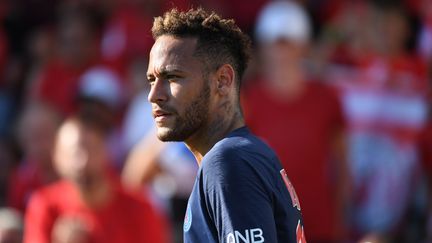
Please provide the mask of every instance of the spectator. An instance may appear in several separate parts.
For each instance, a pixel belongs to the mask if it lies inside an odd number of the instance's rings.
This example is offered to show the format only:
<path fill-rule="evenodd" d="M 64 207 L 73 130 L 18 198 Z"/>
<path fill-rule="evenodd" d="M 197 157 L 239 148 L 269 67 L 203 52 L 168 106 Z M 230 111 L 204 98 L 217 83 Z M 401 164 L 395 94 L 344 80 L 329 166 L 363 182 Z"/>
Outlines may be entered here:
<path fill-rule="evenodd" d="M 407 45 L 409 37 L 415 35 L 409 27 L 408 17 L 404 7 L 396 4 L 369 4 L 364 10 L 365 15 L 359 19 L 357 14 L 351 16 L 355 28 L 348 31 L 355 31 L 353 42 L 359 42 L 359 38 L 365 38 L 363 48 L 352 51 L 356 46 L 349 46 L 349 53 L 359 54 L 351 56 L 351 63 L 337 70 L 348 70 L 349 76 L 339 76 L 343 103 L 349 125 L 348 138 L 349 153 L 348 157 L 353 181 L 352 230 L 356 239 L 366 236 L 364 240 L 371 238 L 382 238 L 390 241 L 401 238 L 407 225 L 406 214 L 419 182 L 419 165 L 417 147 L 419 134 L 425 122 L 427 109 L 425 94 L 427 87 L 426 79 L 427 75 L 425 63 L 410 50 Z"/>
<path fill-rule="evenodd" d="M 19 142 L 23 151 L 23 160 L 10 177 L 8 192 L 8 205 L 21 211 L 24 212 L 26 208 L 28 200 L 33 191 L 56 180 L 57 174 L 52 165 L 51 153 L 55 138 L 55 133 L 61 122 L 61 116 L 50 107 L 45 104 L 29 104 L 22 113 L 18 128 L 18 134 Z"/>
<path fill-rule="evenodd" d="M 112 161 L 110 161 L 117 171 L 121 170 L 123 166 L 124 153 L 121 141 L 119 127 L 122 120 L 122 111 L 125 101 L 125 94 L 124 83 L 118 74 L 107 66 L 101 65 L 90 67 L 79 79 L 77 102 L 78 109 L 82 108 L 91 109 L 98 114 L 113 127 L 107 137 L 107 141 Z"/>
<path fill-rule="evenodd" d="M 110 129 L 110 124 L 92 110 L 82 109 L 78 114 L 68 120 L 61 126 L 57 135 L 54 154 L 55 165 L 63 180 L 37 191 L 32 197 L 26 215 L 26 226 L 24 242 L 102 242 L 106 243 L 115 242 L 168 242 L 169 236 L 164 220 L 154 209 L 146 198 L 135 195 L 124 190 L 120 184 L 118 177 L 109 168 L 109 153 L 106 146 L 106 137 Z"/>
<path fill-rule="evenodd" d="M 46 66 L 52 62 L 52 60 L 55 56 L 55 37 L 54 28 L 51 26 L 43 26 L 33 31 L 27 43 L 27 48 L 30 62 L 30 66 L 28 72 L 26 76 L 26 89 L 30 88 L 34 84 L 31 82 L 37 81 L 43 73 Z M 24 99 L 28 99 L 29 94 L 25 93 Z M 31 90 L 24 90 L 24 92 L 28 92 Z"/>
<path fill-rule="evenodd" d="M 98 35 L 99 28 L 94 22 L 91 16 L 84 11 L 72 9 L 63 13 L 57 27 L 58 39 L 58 49 L 57 56 L 43 68 L 37 79 L 31 82 L 30 92 L 34 99 L 43 101 L 52 105 L 60 112 L 64 115 L 72 114 L 77 108 L 76 98 L 79 84 L 79 77 L 90 67 L 99 63 L 99 54 L 97 50 L 99 46 Z"/>
<path fill-rule="evenodd" d="M 263 65 L 262 73 L 265 78 L 261 78 L 249 87 L 245 95 L 245 111 L 247 123 L 256 134 L 262 137 L 275 149 L 299 196 L 308 239 L 311 242 L 340 242 L 344 240 L 343 218 L 349 190 L 348 170 L 344 156 L 343 114 L 336 92 L 326 85 L 318 81 L 313 81 L 307 76 L 307 72 L 304 62 L 310 40 L 311 28 L 308 16 L 302 7 L 294 2 L 286 1 L 276 1 L 265 6 L 259 16 L 256 28 L 256 34 Z"/>

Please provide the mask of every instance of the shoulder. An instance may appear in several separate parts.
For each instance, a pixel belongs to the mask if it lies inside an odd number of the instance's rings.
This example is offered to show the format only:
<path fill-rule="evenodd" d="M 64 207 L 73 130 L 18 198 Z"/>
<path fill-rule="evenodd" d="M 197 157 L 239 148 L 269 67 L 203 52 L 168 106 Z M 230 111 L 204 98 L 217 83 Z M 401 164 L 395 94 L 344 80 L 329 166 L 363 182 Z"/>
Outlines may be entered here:
<path fill-rule="evenodd" d="M 210 161 L 212 162 L 206 164 L 221 163 L 230 161 L 247 160 L 245 161 L 256 160 L 262 158 L 270 158 L 275 156 L 275 154 L 271 148 L 259 138 L 252 134 L 246 126 L 237 130 L 229 135 L 225 138 L 218 142 L 208 153 L 204 158 L 205 162 Z M 204 162 L 203 165 L 205 166 Z"/>
<path fill-rule="evenodd" d="M 54 218 L 58 211 L 65 207 L 65 202 L 69 203 L 71 195 L 74 194 L 72 189 L 72 185 L 65 181 L 60 181 L 43 187 L 33 192 L 30 197 L 26 211 L 26 217 L 31 218 L 32 221 L 42 221 Z"/>
<path fill-rule="evenodd" d="M 206 155 L 203 160 L 201 166 L 201 170 L 204 177 L 207 177 L 207 182 L 221 183 L 233 180 L 237 181 L 246 178 L 253 180 L 257 178 L 270 175 L 274 169 L 278 166 L 276 156 L 272 149 L 260 139 L 255 136 L 246 128 L 242 128 L 240 131 L 230 135 L 217 143 Z"/>
<path fill-rule="evenodd" d="M 64 194 L 69 194 L 72 192 L 73 188 L 69 181 L 61 180 L 59 181 L 58 181 L 42 187 L 36 190 L 32 195 L 32 197 L 36 196 L 45 198 L 49 199 L 53 199 L 59 197 L 59 195 Z"/>

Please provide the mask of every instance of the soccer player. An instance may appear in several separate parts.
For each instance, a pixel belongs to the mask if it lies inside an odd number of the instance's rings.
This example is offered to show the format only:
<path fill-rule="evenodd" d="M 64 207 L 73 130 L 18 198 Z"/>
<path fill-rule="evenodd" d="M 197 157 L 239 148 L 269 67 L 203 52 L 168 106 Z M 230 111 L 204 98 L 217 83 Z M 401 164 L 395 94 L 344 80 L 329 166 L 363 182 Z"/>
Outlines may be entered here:
<path fill-rule="evenodd" d="M 165 222 L 146 197 L 141 197 L 127 191 L 121 186 L 120 181 L 109 166 L 109 153 L 106 143 L 106 137 L 111 127 L 101 114 L 95 112 L 91 107 L 68 119 L 62 124 L 57 134 L 53 153 L 55 166 L 62 178 L 61 180 L 38 190 L 32 194 L 25 218 L 25 225 L 24 242 L 75 242 L 114 243 L 134 242 L 163 243 L 170 242 Z"/>
<path fill-rule="evenodd" d="M 189 200 L 184 223 L 184 239 L 185 243 L 196 242 L 305 242 L 299 201 L 289 180 L 276 155 L 270 147 L 253 135 L 245 125 L 239 101 L 240 83 L 250 55 L 250 40 L 235 24 L 233 20 L 222 19 L 216 13 L 209 13 L 201 9 L 180 12 L 174 9 L 155 19 L 152 30 L 155 41 L 151 51 L 147 76 L 151 87 L 148 98 L 152 105 L 152 111 L 156 124 L 158 138 L 163 141 L 184 141 L 198 161 L 199 169 L 193 190 Z"/>

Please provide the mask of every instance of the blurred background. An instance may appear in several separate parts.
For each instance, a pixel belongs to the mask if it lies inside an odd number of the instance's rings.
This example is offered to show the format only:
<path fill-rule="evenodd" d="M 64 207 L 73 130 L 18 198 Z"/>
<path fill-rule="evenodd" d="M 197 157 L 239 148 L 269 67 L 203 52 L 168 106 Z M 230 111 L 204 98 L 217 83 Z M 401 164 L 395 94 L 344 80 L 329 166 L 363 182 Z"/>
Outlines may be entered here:
<path fill-rule="evenodd" d="M 57 132 L 69 116 L 87 117 L 80 121 L 88 128 L 103 130 L 103 153 L 89 140 L 87 153 L 104 159 L 103 169 L 88 169 L 89 178 L 103 178 L 95 174 L 107 169 L 122 190 L 144 198 L 166 223 L 159 230 L 168 234 L 167 242 L 182 242 L 182 225 L 188 197 L 193 185 L 197 166 L 194 158 L 182 143 L 162 143 L 157 140 L 147 98 L 148 87 L 146 80 L 148 54 L 153 42 L 150 31 L 154 17 L 173 7 L 183 10 L 199 6 L 233 19 L 254 41 L 254 57 L 244 78 L 242 100 L 248 126 L 275 149 L 300 198 L 308 242 L 432 242 L 432 127 L 430 82 L 432 78 L 432 0 L 287 0 L 283 1 L 253 0 L 1 0 L 0 9 L 0 242 L 37 242 L 43 234 L 47 242 L 86 242 L 79 238 L 61 237 L 67 233 L 53 233 L 55 229 L 92 235 L 97 227 L 107 232 L 99 209 L 91 203 L 78 204 L 85 209 L 85 217 L 78 217 L 82 212 L 64 201 L 59 202 L 47 196 L 50 186 L 61 181 L 71 181 L 78 191 L 87 191 L 86 187 L 60 172 L 57 160 L 72 163 L 77 155 L 72 153 L 71 158 L 54 158 L 59 138 Z M 124 228 L 122 220 L 110 212 L 105 212 L 114 227 Z M 82 193 L 75 196 L 85 202 L 94 202 Z M 131 242 L 120 236 L 115 242 Z M 50 220 L 37 220 L 46 217 Z"/>

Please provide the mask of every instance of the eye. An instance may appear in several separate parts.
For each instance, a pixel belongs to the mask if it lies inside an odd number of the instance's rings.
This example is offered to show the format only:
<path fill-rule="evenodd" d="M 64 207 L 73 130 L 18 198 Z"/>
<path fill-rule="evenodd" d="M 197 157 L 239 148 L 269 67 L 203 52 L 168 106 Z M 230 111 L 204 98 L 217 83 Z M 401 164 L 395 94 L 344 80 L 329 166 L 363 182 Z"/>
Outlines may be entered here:
<path fill-rule="evenodd" d="M 155 81 L 155 77 L 151 76 L 147 77 L 147 80 L 150 85 L 152 85 Z"/>
<path fill-rule="evenodd" d="M 166 76 L 167 80 L 172 81 L 174 81 L 181 78 L 180 76 L 172 74 Z"/>

